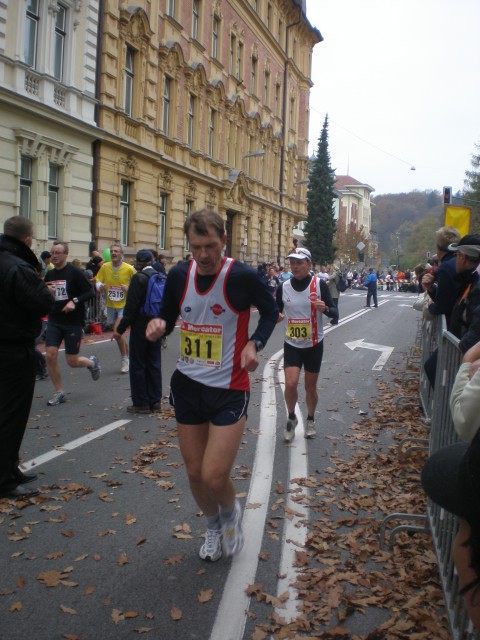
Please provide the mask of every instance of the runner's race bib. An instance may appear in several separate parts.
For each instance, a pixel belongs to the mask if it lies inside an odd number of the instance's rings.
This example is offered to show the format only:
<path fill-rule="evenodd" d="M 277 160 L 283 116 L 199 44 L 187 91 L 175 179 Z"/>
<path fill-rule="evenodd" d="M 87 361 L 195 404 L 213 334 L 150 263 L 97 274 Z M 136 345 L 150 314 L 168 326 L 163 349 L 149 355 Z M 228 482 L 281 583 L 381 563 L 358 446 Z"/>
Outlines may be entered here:
<path fill-rule="evenodd" d="M 287 326 L 286 335 L 289 339 L 294 340 L 306 340 L 311 339 L 312 335 L 312 331 L 310 319 L 306 318 L 296 319 L 289 318 L 287 322 Z"/>
<path fill-rule="evenodd" d="M 56 281 L 50 281 L 49 284 L 53 284 L 55 287 L 55 301 L 61 301 L 68 300 L 68 296 L 66 286 L 66 280 L 58 280 Z"/>
<path fill-rule="evenodd" d="M 117 286 L 109 285 L 108 288 L 108 299 L 113 302 L 119 302 L 123 301 L 125 294 L 125 293 L 121 286 Z"/>
<path fill-rule="evenodd" d="M 220 325 L 202 325 L 183 322 L 180 328 L 180 360 L 184 361 L 185 363 L 208 367 L 220 367 L 222 359 L 222 339 L 223 327 Z"/>

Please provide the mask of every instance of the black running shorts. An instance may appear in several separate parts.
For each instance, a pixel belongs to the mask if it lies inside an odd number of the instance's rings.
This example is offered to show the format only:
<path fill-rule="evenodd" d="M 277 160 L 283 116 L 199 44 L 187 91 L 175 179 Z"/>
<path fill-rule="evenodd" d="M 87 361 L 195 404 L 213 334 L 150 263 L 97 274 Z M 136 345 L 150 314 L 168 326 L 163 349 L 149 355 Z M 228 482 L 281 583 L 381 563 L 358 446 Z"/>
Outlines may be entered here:
<path fill-rule="evenodd" d="M 288 343 L 284 343 L 284 367 L 297 367 L 301 369 L 304 365 L 305 371 L 313 373 L 318 373 L 320 370 L 323 354 L 323 340 L 316 345 L 311 347 L 303 348 L 294 347 Z"/>
<path fill-rule="evenodd" d="M 193 380 L 176 369 L 171 378 L 170 402 L 174 408 L 176 420 L 179 424 L 194 425 L 210 422 L 217 426 L 228 426 L 237 423 L 247 412 L 250 396 L 250 391 L 243 391 L 210 387 Z"/>

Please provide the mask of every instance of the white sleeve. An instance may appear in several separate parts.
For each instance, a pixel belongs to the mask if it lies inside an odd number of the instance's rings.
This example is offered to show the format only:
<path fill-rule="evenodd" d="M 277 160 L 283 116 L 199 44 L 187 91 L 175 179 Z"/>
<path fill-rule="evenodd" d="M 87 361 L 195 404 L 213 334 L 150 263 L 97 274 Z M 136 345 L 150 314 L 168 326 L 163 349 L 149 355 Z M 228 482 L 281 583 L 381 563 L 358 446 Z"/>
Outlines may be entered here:
<path fill-rule="evenodd" d="M 471 441 L 480 427 L 480 369 L 477 370 L 470 380 L 468 374 L 471 364 L 467 362 L 462 364 L 459 369 L 453 386 L 450 398 L 450 408 L 455 429 L 460 438 L 465 441 Z"/>

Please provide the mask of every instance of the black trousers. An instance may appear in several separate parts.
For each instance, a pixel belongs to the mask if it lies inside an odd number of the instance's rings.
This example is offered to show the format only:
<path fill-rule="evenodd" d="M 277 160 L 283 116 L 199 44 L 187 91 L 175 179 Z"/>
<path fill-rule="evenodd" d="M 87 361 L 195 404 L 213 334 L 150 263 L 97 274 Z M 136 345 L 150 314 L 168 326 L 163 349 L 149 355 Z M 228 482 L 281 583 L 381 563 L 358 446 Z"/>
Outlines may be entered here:
<path fill-rule="evenodd" d="M 374 289 L 369 287 L 368 289 L 367 296 L 367 301 L 366 303 L 368 307 L 369 305 L 370 307 L 372 295 L 373 297 L 373 301 L 375 306 L 379 305 L 378 304 L 377 295 L 377 288 L 376 285 Z"/>
<path fill-rule="evenodd" d="M 0 487 L 13 487 L 17 484 L 13 479 L 13 472 L 18 463 L 20 449 L 30 412 L 33 396 L 35 383 L 36 363 L 34 344 L 29 345 L 0 343 Z"/>
<path fill-rule="evenodd" d="M 161 400 L 162 388 L 161 365 L 161 340 L 151 343 L 145 336 L 146 325 L 142 323 L 131 324 L 129 346 L 129 356 L 130 362 L 129 371 L 132 402 L 135 407 L 147 408 L 151 408 Z"/>

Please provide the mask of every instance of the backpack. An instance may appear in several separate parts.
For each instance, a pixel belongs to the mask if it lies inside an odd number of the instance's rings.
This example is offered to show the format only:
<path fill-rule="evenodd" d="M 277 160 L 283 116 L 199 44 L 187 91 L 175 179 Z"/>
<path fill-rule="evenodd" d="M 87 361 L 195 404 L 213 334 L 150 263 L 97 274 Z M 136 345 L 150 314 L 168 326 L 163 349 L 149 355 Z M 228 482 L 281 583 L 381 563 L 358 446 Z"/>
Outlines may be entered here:
<path fill-rule="evenodd" d="M 336 284 L 337 291 L 342 293 L 346 291 L 347 287 L 347 283 L 344 277 L 340 275 Z"/>
<path fill-rule="evenodd" d="M 146 296 L 144 305 L 141 307 L 140 311 L 150 317 L 157 317 L 159 313 L 160 307 L 164 292 L 166 280 L 166 275 L 156 271 L 149 276 L 148 277 L 148 282 Z"/>

